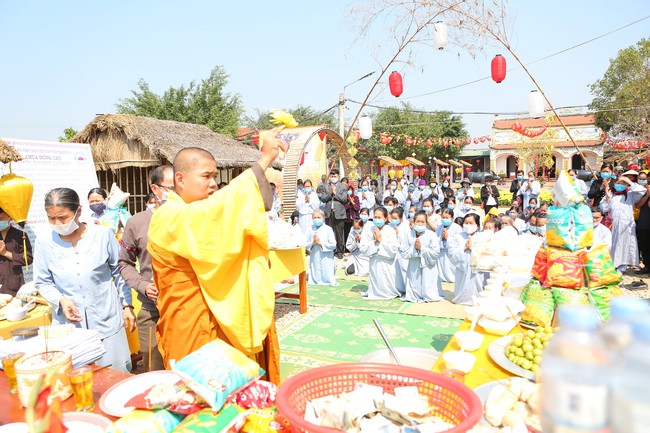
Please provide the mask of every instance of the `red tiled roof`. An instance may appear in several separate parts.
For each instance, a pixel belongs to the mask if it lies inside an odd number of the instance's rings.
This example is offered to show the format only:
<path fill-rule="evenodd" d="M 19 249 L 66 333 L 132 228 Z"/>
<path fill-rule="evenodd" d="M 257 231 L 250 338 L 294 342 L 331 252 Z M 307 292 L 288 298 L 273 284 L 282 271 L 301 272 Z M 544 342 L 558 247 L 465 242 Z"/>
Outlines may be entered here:
<path fill-rule="evenodd" d="M 248 128 L 238 128 L 237 130 L 234 138 L 241 141 L 242 140 L 251 138 L 249 136 L 253 134 L 257 133 L 257 130 Z"/>
<path fill-rule="evenodd" d="M 491 149 L 513 149 L 525 146 L 528 144 L 518 143 L 507 143 L 503 144 L 495 144 L 491 145 Z M 576 141 L 577 145 L 581 147 L 587 147 L 596 146 L 601 144 L 604 142 L 601 140 L 587 140 L 585 141 Z M 554 147 L 573 147 L 573 143 L 571 141 L 557 142 L 552 142 L 547 143 L 541 143 L 538 145 L 543 146 L 547 144 L 553 144 Z"/>
<path fill-rule="evenodd" d="M 493 124 L 493 129 L 510 129 L 515 122 L 518 122 L 526 128 L 538 128 L 547 124 L 545 118 L 522 118 L 520 119 L 495 120 Z M 575 125 L 593 125 L 595 121 L 594 115 L 589 114 L 587 115 L 581 115 L 561 116 L 562 119 L 566 126 Z M 557 119 L 548 126 L 561 126 L 560 122 Z"/>

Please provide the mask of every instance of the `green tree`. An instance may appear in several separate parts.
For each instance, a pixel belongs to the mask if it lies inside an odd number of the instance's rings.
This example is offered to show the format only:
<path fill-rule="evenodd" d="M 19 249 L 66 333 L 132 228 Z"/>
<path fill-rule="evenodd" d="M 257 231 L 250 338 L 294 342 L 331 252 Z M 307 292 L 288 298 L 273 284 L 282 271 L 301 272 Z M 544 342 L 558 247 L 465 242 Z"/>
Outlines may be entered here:
<path fill-rule="evenodd" d="M 448 111 L 425 112 L 415 108 L 408 103 L 402 103 L 402 107 L 393 107 L 381 109 L 373 115 L 373 126 L 374 134 L 369 140 L 360 140 L 357 146 L 361 152 L 354 158 L 366 162 L 376 158 L 380 155 L 386 155 L 396 159 L 403 159 L 410 155 L 424 162 L 428 162 L 429 157 L 445 160 L 457 158 L 465 144 L 467 133 L 461 118 Z M 383 133 L 395 136 L 389 144 L 385 145 L 381 143 L 380 138 Z M 407 139 L 413 140 L 412 144 L 407 145 Z M 431 146 L 426 145 L 429 139 Z"/>
<path fill-rule="evenodd" d="M 79 132 L 77 131 L 71 127 L 64 129 L 63 134 L 65 135 L 58 137 L 58 141 L 61 142 L 67 142 L 72 138 Z"/>
<path fill-rule="evenodd" d="M 627 136 L 647 139 L 650 135 L 650 39 L 642 39 L 635 45 L 620 50 L 616 58 L 610 60 L 610 65 L 602 78 L 590 86 L 591 91 L 594 96 L 590 108 L 596 111 L 596 124 L 611 135 L 616 136 L 620 134 Z"/>
<path fill-rule="evenodd" d="M 292 114 L 298 123 L 302 126 L 326 124 L 326 125 L 330 126 L 335 124 L 334 112 L 334 108 L 324 112 L 323 111 L 312 108 L 314 107 L 298 105 L 297 107 L 287 110 L 286 111 Z M 255 109 L 257 117 L 245 116 L 243 123 L 246 127 L 254 129 L 263 130 L 272 128 L 274 125 L 270 121 L 270 113 Z"/>
<path fill-rule="evenodd" d="M 233 137 L 236 133 L 243 110 L 239 94 L 232 95 L 225 92 L 228 76 L 222 66 L 217 66 L 211 72 L 209 77 L 198 82 L 193 81 L 186 86 L 182 85 L 177 88 L 171 87 L 162 94 L 158 95 L 151 91 L 147 82 L 142 78 L 138 83 L 138 90 L 132 90 L 132 97 L 123 99 L 116 105 L 118 113 L 125 114 L 132 114 L 166 120 L 171 120 L 204 125 L 216 132 Z"/>

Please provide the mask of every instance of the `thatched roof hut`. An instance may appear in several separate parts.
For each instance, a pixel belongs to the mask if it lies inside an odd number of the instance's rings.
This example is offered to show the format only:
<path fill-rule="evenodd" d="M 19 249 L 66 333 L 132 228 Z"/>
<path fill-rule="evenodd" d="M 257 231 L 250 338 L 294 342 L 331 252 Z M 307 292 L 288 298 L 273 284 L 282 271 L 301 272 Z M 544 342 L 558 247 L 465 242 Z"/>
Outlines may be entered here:
<path fill-rule="evenodd" d="M 98 170 L 114 170 L 127 167 L 152 167 L 171 162 L 178 151 L 191 146 L 203 148 L 213 154 L 217 161 L 219 168 L 247 168 L 260 158 L 261 152 L 236 140 L 214 132 L 205 126 L 138 116 L 118 114 L 110 114 L 96 117 L 70 141 L 90 144 L 94 161 Z"/>
<path fill-rule="evenodd" d="M 10 162 L 14 162 L 22 160 L 23 156 L 11 145 L 4 141 L 5 140 L 0 139 L 0 162 L 6 164 Z"/>

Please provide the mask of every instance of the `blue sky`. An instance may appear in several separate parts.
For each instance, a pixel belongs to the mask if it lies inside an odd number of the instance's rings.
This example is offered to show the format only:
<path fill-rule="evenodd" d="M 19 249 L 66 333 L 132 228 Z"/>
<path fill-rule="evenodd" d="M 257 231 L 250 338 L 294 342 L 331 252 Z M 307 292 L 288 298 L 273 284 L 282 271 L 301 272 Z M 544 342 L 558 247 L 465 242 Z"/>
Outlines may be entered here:
<path fill-rule="evenodd" d="M 356 42 L 347 1 L 168 1 L 35 1 L 0 0 L 0 136 L 10 138 L 56 140 L 66 127 L 81 129 L 98 113 L 113 113 L 118 100 L 129 96 L 141 77 L 157 92 L 207 77 L 214 66 L 222 65 L 230 76 L 227 92 L 240 94 L 248 114 L 278 107 L 291 108 L 300 104 L 324 110 L 336 104 L 343 86 L 369 72 L 381 69 L 372 53 L 384 64 L 394 51 L 381 27 L 376 28 L 372 39 Z M 527 94 L 534 86 L 521 70 L 509 72 L 505 81 L 498 85 L 490 80 L 423 97 L 413 97 L 488 76 L 491 57 L 505 50 L 492 46 L 474 59 L 453 45 L 442 52 L 420 45 L 415 56 L 417 67 L 395 66 L 404 76 L 404 95 L 396 100 L 385 90 L 374 98 L 376 105 L 391 105 L 402 99 L 424 110 L 507 112 L 526 111 Z M 515 19 L 511 38 L 517 54 L 527 63 L 588 40 L 650 14 L 650 3 L 646 0 L 614 1 L 534 1 L 512 0 L 510 10 Z M 650 36 L 650 19 L 529 67 L 555 106 L 584 105 L 591 101 L 588 85 L 601 77 L 618 51 Z M 465 115 L 464 120 L 472 136 L 489 134 L 493 115 Z M 373 80 L 367 79 L 347 87 L 346 98 L 361 101 L 366 95 Z M 359 106 L 350 102 L 345 116 L 350 121 Z M 516 65 L 513 58 L 507 57 L 509 67 Z"/>

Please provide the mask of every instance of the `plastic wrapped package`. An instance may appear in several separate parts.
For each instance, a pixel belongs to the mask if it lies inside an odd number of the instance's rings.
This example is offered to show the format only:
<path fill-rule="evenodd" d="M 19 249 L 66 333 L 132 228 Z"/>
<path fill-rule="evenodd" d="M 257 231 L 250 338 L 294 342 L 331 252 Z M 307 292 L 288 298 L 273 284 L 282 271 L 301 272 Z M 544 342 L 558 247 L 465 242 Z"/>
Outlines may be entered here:
<path fill-rule="evenodd" d="M 521 321 L 531 325 L 542 326 L 546 326 L 550 325 L 552 320 L 555 309 L 555 302 L 552 291 L 542 287 L 538 280 L 532 279 L 522 293 L 522 301 L 526 307 L 521 316 Z"/>
<path fill-rule="evenodd" d="M 546 278 L 543 283 L 544 288 L 553 287 L 571 288 L 574 289 L 584 287 L 583 260 L 584 251 L 575 252 L 556 248 L 548 248 L 547 253 L 547 257 L 548 263 L 547 267 Z"/>
<path fill-rule="evenodd" d="M 562 170 L 552 190 L 556 203 L 564 207 L 584 202 L 584 198 L 580 192 L 577 186 L 564 170 Z"/>
<path fill-rule="evenodd" d="M 172 431 L 175 433 L 198 433 L 227 432 L 236 432 L 240 430 L 245 421 L 245 415 L 240 408 L 234 405 L 227 405 L 220 412 L 215 412 L 210 409 L 205 409 L 188 416 Z"/>
<path fill-rule="evenodd" d="M 574 242 L 572 232 L 572 213 L 570 208 L 550 206 L 546 224 L 546 241 L 549 246 L 574 250 Z"/>
<path fill-rule="evenodd" d="M 589 297 L 586 289 L 569 289 L 561 287 L 552 287 L 553 297 L 557 305 L 572 304 L 586 305 L 590 305 Z"/>
<path fill-rule="evenodd" d="M 229 395 L 259 378 L 264 372 L 257 363 L 238 350 L 219 339 L 216 339 L 172 364 L 172 370 L 182 378 L 186 385 L 204 399 L 214 411 L 220 410 Z"/>
<path fill-rule="evenodd" d="M 532 273 L 533 277 L 543 283 L 546 279 L 548 263 L 547 248 L 539 248 L 535 256 L 534 263 L 532 269 Z"/>
<path fill-rule="evenodd" d="M 603 320 L 609 320 L 611 310 L 610 307 L 611 298 L 617 296 L 622 296 L 622 292 L 618 285 L 611 285 L 592 289 L 591 288 L 590 293 L 592 298 Z"/>
<path fill-rule="evenodd" d="M 583 260 L 586 272 L 588 287 L 592 288 L 606 285 L 619 284 L 623 277 L 617 272 L 612 258 L 607 245 L 602 244 L 592 248 L 583 255 Z"/>
<path fill-rule="evenodd" d="M 593 216 L 590 207 L 584 204 L 570 208 L 572 221 L 573 233 L 572 231 L 574 250 L 586 248 L 590 248 L 593 244 Z"/>

